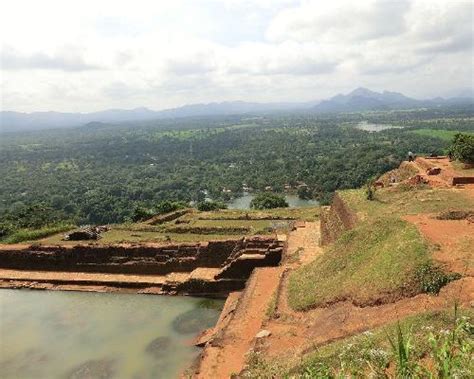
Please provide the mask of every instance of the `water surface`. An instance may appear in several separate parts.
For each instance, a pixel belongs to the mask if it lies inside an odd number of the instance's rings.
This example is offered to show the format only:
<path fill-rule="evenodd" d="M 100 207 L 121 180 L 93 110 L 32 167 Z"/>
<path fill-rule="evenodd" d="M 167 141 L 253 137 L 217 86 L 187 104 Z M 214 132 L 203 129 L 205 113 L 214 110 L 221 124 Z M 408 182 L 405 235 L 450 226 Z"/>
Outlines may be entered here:
<path fill-rule="evenodd" d="M 388 129 L 400 129 L 404 127 L 395 125 L 387 124 L 376 124 L 370 123 L 366 121 L 361 121 L 363 122 L 359 122 L 356 126 L 356 128 L 366 131 L 373 132 L 377 132 L 382 131 Z"/>
<path fill-rule="evenodd" d="M 188 344 L 199 331 L 217 322 L 220 310 L 203 307 L 203 299 L 186 297 L 50 291 L 10 290 L 2 289 L 0 293 L 0 378 L 131 378 L 135 379 L 158 378 L 174 378 L 193 361 L 200 350 Z M 217 307 L 222 306 L 222 302 L 218 302 Z"/>
<path fill-rule="evenodd" d="M 255 195 L 247 193 L 240 197 L 234 199 L 228 203 L 228 209 L 250 209 L 250 203 L 255 196 Z M 290 208 L 305 207 L 314 207 L 320 204 L 315 200 L 304 200 L 295 195 L 286 195 L 285 198 L 288 203 Z"/>

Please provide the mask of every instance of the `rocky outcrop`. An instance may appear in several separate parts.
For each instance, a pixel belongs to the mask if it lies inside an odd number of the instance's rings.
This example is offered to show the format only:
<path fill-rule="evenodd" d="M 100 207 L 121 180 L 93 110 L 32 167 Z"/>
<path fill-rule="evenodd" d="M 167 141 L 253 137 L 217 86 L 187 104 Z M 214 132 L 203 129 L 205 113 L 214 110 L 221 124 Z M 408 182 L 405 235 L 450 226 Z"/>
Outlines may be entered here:
<path fill-rule="evenodd" d="M 331 206 L 322 209 L 320 218 L 321 220 L 321 245 L 326 245 L 336 240 L 344 231 L 352 229 L 357 224 L 357 215 L 351 210 L 340 196 L 336 193 L 333 198 Z"/>

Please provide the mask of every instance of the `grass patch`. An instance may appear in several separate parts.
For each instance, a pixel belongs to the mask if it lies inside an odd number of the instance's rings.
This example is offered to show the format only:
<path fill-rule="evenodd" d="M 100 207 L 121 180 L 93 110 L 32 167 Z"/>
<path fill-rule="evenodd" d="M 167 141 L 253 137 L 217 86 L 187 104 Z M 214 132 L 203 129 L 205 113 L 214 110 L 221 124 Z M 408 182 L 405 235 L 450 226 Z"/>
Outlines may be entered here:
<path fill-rule="evenodd" d="M 356 211 L 360 221 L 354 229 L 345 233 L 321 256 L 311 263 L 291 272 L 289 280 L 289 305 L 295 309 L 303 310 L 344 300 L 350 300 L 357 304 L 366 305 L 386 302 L 423 292 L 437 293 L 439 289 L 457 276 L 447 275 L 432 264 L 430 248 L 413 224 L 401 220 L 401 216 L 409 214 L 445 212 L 450 209 L 474 209 L 474 200 L 460 192 L 449 189 L 437 189 L 413 188 L 406 190 L 389 188 L 378 190 L 374 201 L 367 201 L 363 189 L 342 191 L 338 194 L 352 210 Z"/>
<path fill-rule="evenodd" d="M 43 238 L 59 233 L 65 232 L 74 229 L 75 227 L 74 225 L 66 224 L 62 224 L 53 226 L 48 226 L 38 229 L 21 229 L 5 238 L 0 241 L 3 243 L 12 244 L 22 242 L 35 240 Z"/>
<path fill-rule="evenodd" d="M 207 241 L 237 239 L 242 237 L 239 235 L 215 234 L 174 233 L 140 231 L 121 229 L 113 229 L 101 234 L 102 238 L 94 241 L 82 241 L 84 243 L 101 244 L 139 243 L 187 243 Z M 56 234 L 41 242 L 44 244 L 57 245 L 76 245 L 82 242 L 80 241 L 62 241 L 63 235 L 61 234 Z"/>
<path fill-rule="evenodd" d="M 456 377 L 463 378 L 473 377 L 474 363 L 472 357 L 474 342 L 472 320 L 474 313 L 471 309 L 453 313 L 452 309 L 440 312 L 430 312 L 403 319 L 399 322 L 319 347 L 302 357 L 298 356 L 275 360 L 266 360 L 256 352 L 249 357 L 249 367 L 244 377 L 253 378 L 269 378 L 276 377 L 299 378 L 342 378 L 346 377 L 359 378 L 367 377 L 382 378 L 394 377 L 413 378 L 429 377 L 444 378 Z"/>
<path fill-rule="evenodd" d="M 416 286 L 415 274 L 419 266 L 429 263 L 429 254 L 428 247 L 415 226 L 395 217 L 385 217 L 361 223 L 354 229 L 345 233 L 331 246 L 327 252 L 312 262 L 291 273 L 289 280 L 289 305 L 296 310 L 304 310 L 343 300 L 350 299 L 355 303 L 365 305 L 388 301 L 407 295 L 417 294 L 421 290 Z"/>
<path fill-rule="evenodd" d="M 453 167 L 456 171 L 456 174 L 462 176 L 474 176 L 474 167 L 470 166 L 469 165 L 467 169 L 466 166 L 466 164 L 459 161 L 455 161 L 451 162 Z"/>
<path fill-rule="evenodd" d="M 274 317 L 277 306 L 277 290 L 275 290 L 272 295 L 268 304 L 267 307 L 265 314 L 268 319 L 270 319 Z"/>
<path fill-rule="evenodd" d="M 401 216 L 410 214 L 429 213 L 436 213 L 445 212 L 452 209 L 474 209 L 474 199 L 461 192 L 450 189 L 432 189 L 428 187 L 410 187 L 408 188 L 385 188 L 377 190 L 374 201 L 367 201 L 363 189 L 347 190 L 338 192 L 339 195 L 350 208 L 356 211 L 360 219 L 385 216 Z"/>
<path fill-rule="evenodd" d="M 205 219 L 218 220 L 274 220 L 292 220 L 315 221 L 319 219 L 320 211 L 320 207 L 303 207 L 301 208 L 280 208 L 265 210 L 253 210 L 255 209 L 244 210 L 228 209 L 209 212 L 200 212 L 196 214 L 183 216 L 182 220 L 192 220 L 196 218 L 203 220 Z"/>

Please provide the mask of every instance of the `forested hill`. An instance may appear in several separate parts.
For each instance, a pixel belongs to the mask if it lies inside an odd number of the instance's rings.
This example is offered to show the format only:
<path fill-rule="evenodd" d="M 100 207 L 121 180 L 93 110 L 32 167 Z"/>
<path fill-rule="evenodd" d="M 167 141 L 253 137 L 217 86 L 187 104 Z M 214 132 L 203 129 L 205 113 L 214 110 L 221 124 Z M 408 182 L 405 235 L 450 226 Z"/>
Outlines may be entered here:
<path fill-rule="evenodd" d="M 111 126 L 100 124 L 75 129 L 4 135 L 0 148 L 0 200 L 0 209 L 2 220 L 20 220 L 33 209 L 40 209 L 46 221 L 66 219 L 79 223 L 106 223 L 123 221 L 131 216 L 136 206 L 152 208 L 163 199 L 190 201 L 202 198 L 205 189 L 214 200 L 241 194 L 243 183 L 259 192 L 269 186 L 276 192 L 283 191 L 285 185 L 295 186 L 302 182 L 307 183 L 311 196 L 326 203 L 335 189 L 359 187 L 372 177 L 397 166 L 409 150 L 421 153 L 442 152 L 449 141 L 413 132 L 413 128 L 423 129 L 474 130 L 473 119 L 466 115 L 442 114 L 428 112 L 372 113 L 320 118 L 298 115 L 252 118 L 230 117 L 156 122 L 140 125 Z M 392 129 L 374 133 L 357 129 L 354 125 L 363 120 L 389 123 L 412 128 L 408 129 Z"/>

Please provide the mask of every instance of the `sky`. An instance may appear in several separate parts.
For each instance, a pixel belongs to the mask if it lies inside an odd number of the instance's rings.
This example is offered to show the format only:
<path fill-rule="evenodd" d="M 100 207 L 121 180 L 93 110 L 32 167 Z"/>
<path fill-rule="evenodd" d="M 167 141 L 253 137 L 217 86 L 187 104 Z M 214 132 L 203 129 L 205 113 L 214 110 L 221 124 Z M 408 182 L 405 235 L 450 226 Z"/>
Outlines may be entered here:
<path fill-rule="evenodd" d="M 126 0 L 28 0 L 3 0 L 0 4 L 0 57 L 1 109 L 26 112 L 39 111 L 88 112 L 106 109 L 146 107 L 156 110 L 189 104 L 239 100 L 263 102 L 290 101 L 312 101 L 351 91 L 360 85 L 378 91 L 384 90 L 397 91 L 416 98 L 457 95 L 473 88 L 473 0 L 321 0 L 309 1 L 273 0 Z"/>

